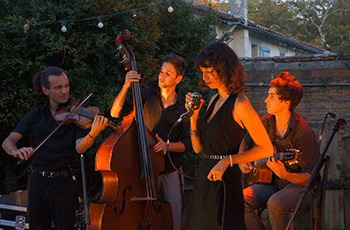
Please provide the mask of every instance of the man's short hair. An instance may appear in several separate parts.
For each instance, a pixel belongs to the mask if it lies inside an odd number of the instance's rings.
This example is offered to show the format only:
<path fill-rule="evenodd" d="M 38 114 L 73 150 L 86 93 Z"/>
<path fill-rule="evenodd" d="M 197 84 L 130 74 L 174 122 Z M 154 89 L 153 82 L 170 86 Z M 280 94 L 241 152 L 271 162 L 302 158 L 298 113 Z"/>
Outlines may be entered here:
<path fill-rule="evenodd" d="M 280 100 L 285 101 L 290 101 L 290 106 L 289 110 L 292 112 L 299 103 L 303 96 L 303 88 L 300 83 L 296 82 L 294 76 L 291 76 L 289 72 L 281 72 L 278 77 L 270 82 L 270 87 L 273 87 L 277 89 L 277 96 L 278 94 Z"/>
<path fill-rule="evenodd" d="M 162 59 L 162 65 L 164 62 L 172 64 L 176 70 L 177 75 L 185 76 L 184 75 L 187 65 L 185 59 L 175 54 L 171 54 L 166 56 Z"/>

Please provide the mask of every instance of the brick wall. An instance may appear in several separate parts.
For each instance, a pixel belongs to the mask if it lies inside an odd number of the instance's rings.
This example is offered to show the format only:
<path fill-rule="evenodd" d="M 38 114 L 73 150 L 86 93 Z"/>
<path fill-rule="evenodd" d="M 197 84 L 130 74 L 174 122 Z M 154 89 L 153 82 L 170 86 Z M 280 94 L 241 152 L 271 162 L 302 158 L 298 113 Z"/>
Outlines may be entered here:
<path fill-rule="evenodd" d="M 323 122 L 324 116 L 329 112 L 333 112 L 338 116 L 343 118 L 349 120 L 350 116 L 350 55 L 341 59 L 339 57 L 315 58 L 306 57 L 304 59 L 300 57 L 296 58 L 291 57 L 285 58 L 271 58 L 243 59 L 242 62 L 247 73 L 247 77 L 248 95 L 254 107 L 261 115 L 266 113 L 264 101 L 267 95 L 268 87 L 269 82 L 276 77 L 283 71 L 288 71 L 303 85 L 304 91 L 304 96 L 296 111 L 307 120 L 313 123 Z"/>

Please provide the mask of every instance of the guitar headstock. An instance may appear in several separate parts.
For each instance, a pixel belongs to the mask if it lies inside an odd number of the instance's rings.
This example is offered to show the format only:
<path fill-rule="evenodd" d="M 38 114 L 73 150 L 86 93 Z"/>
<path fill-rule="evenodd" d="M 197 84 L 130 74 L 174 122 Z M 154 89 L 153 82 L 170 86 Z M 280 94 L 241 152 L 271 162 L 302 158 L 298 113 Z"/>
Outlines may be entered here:
<path fill-rule="evenodd" d="M 277 159 L 275 160 L 281 160 L 281 161 L 290 165 L 297 164 L 298 162 L 298 158 L 301 153 L 300 150 L 296 149 L 288 149 L 284 151 L 277 154 Z"/>

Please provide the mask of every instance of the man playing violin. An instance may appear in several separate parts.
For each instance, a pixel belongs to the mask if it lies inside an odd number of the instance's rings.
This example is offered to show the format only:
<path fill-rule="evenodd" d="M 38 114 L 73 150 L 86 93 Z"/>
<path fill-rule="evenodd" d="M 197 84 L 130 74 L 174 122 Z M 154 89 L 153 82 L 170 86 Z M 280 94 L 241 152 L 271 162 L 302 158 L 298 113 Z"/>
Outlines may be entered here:
<path fill-rule="evenodd" d="M 69 97 L 70 89 L 69 81 L 65 71 L 60 68 L 50 66 L 39 72 L 33 77 L 34 91 L 39 94 L 42 93 L 48 96 L 48 101 L 44 104 L 33 109 L 19 122 L 15 128 L 3 142 L 2 147 L 8 154 L 23 160 L 28 160 L 32 155 L 31 171 L 28 183 L 28 217 L 30 229 L 50 229 L 53 221 L 55 229 L 66 230 L 75 229 L 75 212 L 79 209 L 78 194 L 78 188 L 73 176 L 80 166 L 79 154 L 85 152 L 93 143 L 95 139 L 99 134 L 107 125 L 108 120 L 102 116 L 96 116 L 93 121 L 90 129 L 83 129 L 72 123 L 60 127 L 34 153 L 33 147 L 27 147 L 17 148 L 16 144 L 21 139 L 31 137 L 31 146 L 36 146 L 46 138 L 58 125 L 54 118 L 55 113 L 58 105 L 67 103 Z"/>
<path fill-rule="evenodd" d="M 265 101 L 269 115 L 264 116 L 261 119 L 267 131 L 274 146 L 276 153 L 285 151 L 289 149 L 295 149 L 301 152 L 297 160 L 298 163 L 290 165 L 272 157 L 268 159 L 266 165 L 273 173 L 271 183 L 265 184 L 261 184 L 257 183 L 245 188 L 243 192 L 245 201 L 245 221 L 248 229 L 265 229 L 264 225 L 255 210 L 267 206 L 270 222 L 273 230 L 285 229 L 290 217 L 290 211 L 295 208 L 300 196 L 300 192 L 306 184 L 310 176 L 310 172 L 314 167 L 319 155 L 319 149 L 316 137 L 314 133 L 308 124 L 294 110 L 299 103 L 303 96 L 303 87 L 287 72 L 282 72 L 277 78 L 271 81 L 268 96 Z M 251 148 L 254 144 L 250 137 L 246 136 L 242 142 L 240 152 Z M 251 163 L 238 165 L 243 173 L 249 173 L 253 168 Z M 310 197 L 308 194 L 303 201 L 301 207 L 306 207 L 310 202 Z"/>
<path fill-rule="evenodd" d="M 144 106 L 145 124 L 149 131 L 153 133 L 158 141 L 153 147 L 155 152 L 166 155 L 167 146 L 166 142 L 170 130 L 181 114 L 186 113 L 185 104 L 185 98 L 176 87 L 181 81 L 185 72 L 186 64 L 184 59 L 174 54 L 172 54 L 163 58 L 160 72 L 158 78 L 158 87 L 145 89 L 141 92 L 142 100 Z M 170 138 L 169 149 L 171 160 L 174 166 L 171 163 L 168 156 L 164 157 L 165 168 L 158 177 L 158 182 L 160 194 L 163 199 L 169 203 L 172 211 L 173 223 L 173 230 L 181 230 L 181 218 L 183 202 L 183 177 L 174 167 L 181 170 L 182 160 L 181 154 L 191 150 L 191 145 L 189 131 L 189 122 L 183 122 L 174 127 L 171 133 Z M 125 101 L 128 90 L 133 82 L 137 82 L 141 79 L 140 74 L 134 71 L 129 71 L 126 75 L 125 82 L 121 90 L 115 100 L 111 109 L 111 117 L 120 117 L 128 113 L 133 110 L 132 100 Z"/>

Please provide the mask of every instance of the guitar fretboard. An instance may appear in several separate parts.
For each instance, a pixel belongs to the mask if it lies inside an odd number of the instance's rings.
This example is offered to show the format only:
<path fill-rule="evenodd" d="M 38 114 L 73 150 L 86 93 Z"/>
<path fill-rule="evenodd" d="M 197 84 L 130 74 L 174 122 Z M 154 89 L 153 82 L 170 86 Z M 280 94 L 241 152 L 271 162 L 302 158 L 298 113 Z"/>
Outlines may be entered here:
<path fill-rule="evenodd" d="M 295 159 L 300 153 L 300 151 L 296 149 L 290 149 L 283 152 L 280 152 L 273 155 L 276 161 L 279 160 L 283 161 L 282 162 L 295 160 L 296 162 L 294 163 L 298 163 L 297 162 Z M 265 165 L 270 158 L 263 158 L 265 159 L 261 159 L 254 162 L 254 167 L 259 167 Z"/>

